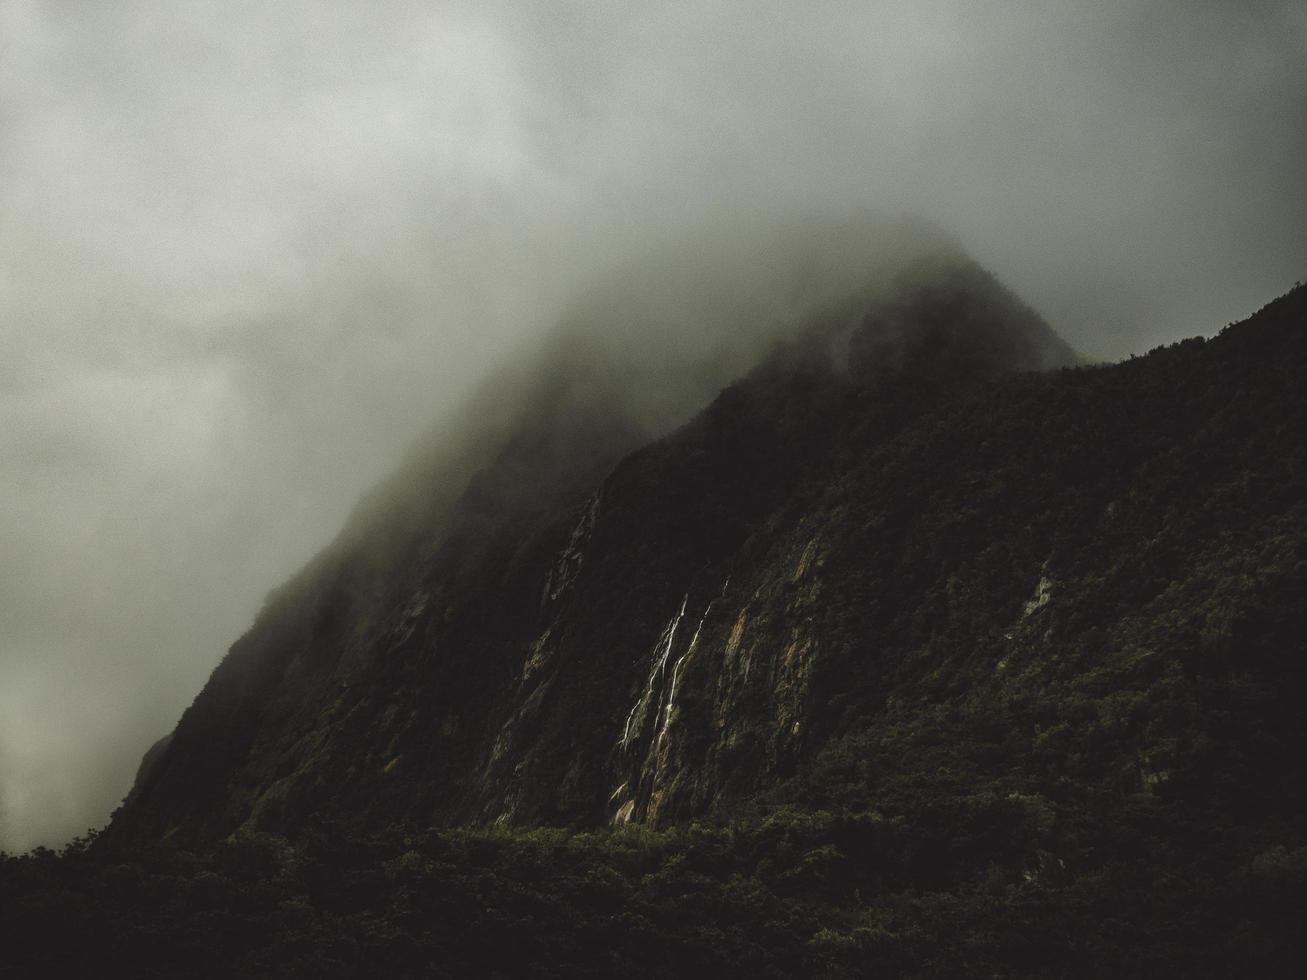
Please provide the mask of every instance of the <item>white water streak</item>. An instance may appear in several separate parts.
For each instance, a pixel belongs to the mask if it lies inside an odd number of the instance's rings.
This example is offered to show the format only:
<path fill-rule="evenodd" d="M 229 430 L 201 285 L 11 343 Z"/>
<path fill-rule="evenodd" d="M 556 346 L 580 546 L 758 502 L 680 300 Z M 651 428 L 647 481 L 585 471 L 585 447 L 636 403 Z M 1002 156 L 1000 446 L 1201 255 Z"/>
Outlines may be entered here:
<path fill-rule="evenodd" d="M 653 661 L 645 692 L 633 707 L 627 719 L 621 741 L 621 747 L 626 750 L 632 737 L 632 726 L 637 715 L 642 708 L 646 709 L 651 698 L 658 679 L 665 674 L 667 662 L 673 646 L 676 631 L 684 615 L 688 601 L 688 593 L 683 599 L 679 610 L 670 623 L 655 649 Z"/>
<path fill-rule="evenodd" d="M 713 606 L 714 602 L 709 602 L 686 650 L 677 661 L 673 669 L 667 700 L 663 713 L 663 717 L 657 740 L 657 747 L 661 748 L 671 721 L 676 693 L 683 665 L 696 648 L 702 628 Z"/>

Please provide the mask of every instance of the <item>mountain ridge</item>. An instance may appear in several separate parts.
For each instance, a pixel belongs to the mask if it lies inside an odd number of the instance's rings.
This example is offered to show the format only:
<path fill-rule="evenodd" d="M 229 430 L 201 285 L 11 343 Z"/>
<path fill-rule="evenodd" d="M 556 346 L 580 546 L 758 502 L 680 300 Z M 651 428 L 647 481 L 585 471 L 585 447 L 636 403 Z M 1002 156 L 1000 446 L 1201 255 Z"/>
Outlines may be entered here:
<path fill-rule="evenodd" d="M 193 789 L 200 772 L 233 764 L 254 745 L 247 741 L 270 714 L 286 717 L 291 730 L 313 729 L 314 715 L 296 715 L 295 699 L 318 712 L 327 692 L 300 689 L 340 668 L 348 675 L 368 640 L 356 624 L 353 638 L 338 636 L 332 663 L 307 664 L 324 655 L 307 653 L 281 668 L 275 662 L 298 643 L 308 652 L 314 631 L 331 633 L 330 618 L 353 624 L 380 614 L 368 604 L 392 587 L 426 581 L 441 568 L 439 589 L 458 595 L 470 581 L 469 602 L 478 604 L 477 589 L 501 590 L 497 598 L 526 617 L 539 583 L 524 581 L 539 571 L 522 571 L 522 561 L 548 562 L 566 538 L 585 533 L 570 515 L 589 495 L 631 434 L 619 421 L 615 434 L 602 410 L 582 407 L 575 413 L 543 416 L 544 430 L 527 425 L 479 474 L 471 477 L 454 507 L 459 517 L 444 536 L 408 542 L 374 557 L 364 548 L 343 559 L 327 554 L 318 568 L 300 575 L 309 590 L 289 586 L 289 612 L 269 628 L 257 627 L 238 644 L 214 678 L 248 661 L 249 674 L 234 686 L 275 691 L 260 717 L 245 689 L 228 698 L 215 724 L 183 721 L 198 728 L 196 760 L 177 766 L 177 780 Z M 736 489 L 718 497 L 717 537 L 740 536 L 742 515 L 766 511 L 766 501 L 750 501 L 750 489 L 729 471 L 749 457 L 752 473 L 766 469 L 778 438 L 792 455 L 815 458 L 822 441 L 808 424 L 787 433 L 784 404 L 774 405 L 775 418 L 748 419 L 771 390 L 788 391 L 803 412 L 830 411 L 856 387 L 894 387 L 894 375 L 911 375 L 916 397 L 928 399 L 961 384 L 967 371 L 978 381 L 1005 359 L 1013 369 L 1032 369 L 1075 356 L 989 275 L 953 260 L 909 267 L 885 301 L 858 300 L 857 313 L 821 317 L 776 350 L 742 381 L 725 389 L 697 421 L 688 422 L 672 439 L 716 438 L 715 445 L 688 450 L 708 458 L 715 477 Z M 482 758 L 480 775 L 460 774 L 465 795 L 485 797 L 484 784 L 501 763 L 488 742 L 505 737 L 512 725 L 497 734 L 482 733 L 470 753 Z M 411 641 L 414 618 L 426 615 L 431 596 L 420 589 L 391 607 L 407 605 L 408 612 L 390 613 L 396 646 Z M 489 705 L 503 699 L 504 688 L 525 682 L 500 669 L 474 697 Z M 959 303 L 969 307 L 974 324 L 944 341 L 937 334 L 951 330 L 946 311 Z M 525 556 L 520 534 L 495 525 L 504 518 L 547 542 L 535 557 Z M 448 815 L 446 820 L 496 819 L 485 799 Z M 922 366 L 909 363 L 929 346 L 940 377 L 929 379 Z M 225 732 L 230 751 L 224 759 L 213 759 L 214 732 Z M 542 632 L 523 639 L 502 638 L 511 646 L 540 647 Z M 523 711 L 540 702 L 544 692 L 519 691 Z M 391 774 L 402 766 L 403 752 L 395 751 L 382 764 Z M 135 808 L 147 796 L 152 773 L 131 796 Z M 562 453 L 550 449 L 551 432 L 567 432 Z M 901 350 L 904 363 L 889 366 L 886 351 Z M 212 812 L 221 790 L 195 809 Z M 266 752 L 308 752 L 284 743 Z M 806 464 L 797 457 L 788 462 L 798 476 Z M 625 462 L 605 480 L 621 482 Z M 539 527 L 541 515 L 553 514 L 553 526 Z M 358 569 L 322 570 L 342 561 Z M 659 441 L 635 454 L 659 452 Z M 274 785 L 279 778 L 275 765 L 266 778 Z M 704 425 L 729 430 L 715 437 Z M 279 688 L 273 676 L 287 670 Z M 926 311 L 935 313 L 937 322 L 927 323 Z M 783 492 L 783 480 L 769 499 Z M 503 663 L 505 653 L 490 658 Z"/>
<path fill-rule="evenodd" d="M 15 967 L 35 975 L 240 976 L 600 976 L 1296 977 L 1301 971 L 1307 892 L 1304 758 L 1307 637 L 1307 288 L 1300 286 L 1215 337 L 1184 340 L 1117 364 L 1005 372 L 1011 349 L 1040 367 L 1041 344 L 1009 344 L 1002 327 L 1028 314 L 988 286 L 960 306 L 929 286 L 854 316 L 845 308 L 784 343 L 682 426 L 553 488 L 524 482 L 521 456 L 497 444 L 486 453 L 504 468 L 472 482 L 440 522 L 409 524 L 369 551 L 348 534 L 271 599 L 261 622 L 236 645 L 108 829 L 53 853 L 0 858 L 0 937 Z M 906 315 L 919 318 L 940 359 L 882 356 Z"/>

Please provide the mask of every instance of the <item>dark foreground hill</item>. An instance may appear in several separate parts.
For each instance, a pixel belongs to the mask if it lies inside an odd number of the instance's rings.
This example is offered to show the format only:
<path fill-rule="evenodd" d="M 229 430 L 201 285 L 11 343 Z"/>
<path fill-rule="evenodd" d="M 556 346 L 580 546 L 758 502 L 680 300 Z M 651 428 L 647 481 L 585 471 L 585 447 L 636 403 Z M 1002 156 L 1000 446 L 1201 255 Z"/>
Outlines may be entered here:
<path fill-rule="evenodd" d="M 65 853 L 6 860 L 0 881 L 0 938 L 30 973 L 114 969 L 139 975 L 470 976 L 1173 976 L 1288 975 L 1300 965 L 1307 908 L 1307 715 L 1307 394 L 1307 289 L 1300 288 L 1210 341 L 1190 340 L 1114 366 L 1041 371 L 1073 359 L 1041 322 L 979 269 L 955 259 L 918 268 L 892 292 L 837 304 L 799 330 L 683 427 L 630 453 L 638 427 L 615 425 L 603 402 L 567 397 L 513 429 L 451 502 L 370 516 L 370 534 L 347 536 L 271 601 L 155 755 L 106 833 Z"/>

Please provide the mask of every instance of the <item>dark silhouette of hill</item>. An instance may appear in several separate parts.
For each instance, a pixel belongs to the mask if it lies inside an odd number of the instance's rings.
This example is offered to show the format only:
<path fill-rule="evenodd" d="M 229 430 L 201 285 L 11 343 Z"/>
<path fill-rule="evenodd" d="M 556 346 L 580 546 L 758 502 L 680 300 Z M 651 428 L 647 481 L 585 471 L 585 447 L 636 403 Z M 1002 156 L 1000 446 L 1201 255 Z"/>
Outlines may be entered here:
<path fill-rule="evenodd" d="M 1191 339 L 1115 365 L 1087 367 L 993 277 L 955 253 L 908 263 L 886 288 L 831 295 L 788 328 L 768 333 L 759 361 L 677 428 L 670 409 L 615 410 L 614 389 L 552 366 L 528 398 L 455 452 L 465 472 L 424 492 L 440 465 L 429 455 L 363 508 L 341 540 L 271 599 L 141 775 L 107 832 L 66 852 L 6 859 L 0 879 L 0 936 L 35 973 L 106 961 L 140 975 L 937 976 L 1287 976 L 1301 961 L 1307 878 L 1304 777 L 1307 607 L 1307 289 L 1300 287 L 1211 340 Z M 73 927 L 87 938 L 78 949 L 60 949 L 54 930 Z M 661 374 L 625 375 L 634 390 Z"/>
<path fill-rule="evenodd" d="M 701 641 L 727 647 L 728 609 L 740 601 L 725 580 L 768 590 L 791 575 L 774 523 L 777 514 L 804 505 L 815 482 L 830 480 L 857 422 L 874 424 L 874 445 L 923 412 L 1007 370 L 1034 370 L 1075 357 L 1042 322 L 975 266 L 954 257 L 914 265 L 884 299 L 854 298 L 805 325 L 686 426 L 614 466 L 641 431 L 617 394 L 548 363 L 526 413 L 436 523 L 413 523 L 412 511 L 389 511 L 390 525 L 349 532 L 336 549 L 273 600 L 251 632 L 232 649 L 113 825 L 112 834 L 212 839 L 244 827 L 290 832 L 325 809 L 436 822 L 601 824 L 631 801 L 626 817 L 657 823 L 663 813 L 706 813 L 728 779 L 762 787 L 810 740 L 766 735 L 767 751 L 742 757 L 729 775 L 707 758 L 674 762 L 682 783 L 697 772 L 698 788 L 669 810 L 653 786 L 672 746 L 670 691 L 675 670 L 688 668 L 689 617 L 707 630 Z M 717 705 L 731 743 L 805 722 L 796 700 L 758 715 L 747 705 Z M 764 700 L 807 698 L 806 664 L 794 684 L 756 692 Z M 778 638 L 766 633 L 750 641 L 772 646 Z M 615 794 L 624 775 L 631 795 Z"/>

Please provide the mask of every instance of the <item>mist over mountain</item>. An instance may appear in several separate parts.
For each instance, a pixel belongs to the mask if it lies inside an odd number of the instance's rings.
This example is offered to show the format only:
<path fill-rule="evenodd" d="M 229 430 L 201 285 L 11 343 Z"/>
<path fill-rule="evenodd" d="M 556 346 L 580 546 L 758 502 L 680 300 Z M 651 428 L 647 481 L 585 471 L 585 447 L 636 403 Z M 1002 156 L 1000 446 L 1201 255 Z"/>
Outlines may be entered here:
<path fill-rule="evenodd" d="M 734 353 L 698 338 L 692 316 L 746 314 L 726 287 L 676 290 L 677 304 L 641 310 L 589 299 L 501 395 L 497 411 L 466 410 L 486 425 L 430 435 L 398 474 L 367 498 L 335 542 L 269 598 L 168 737 L 151 749 L 112 824 L 64 851 L 4 860 L 1 935 L 26 968 L 76 971 L 86 956 L 135 973 L 270 975 L 585 974 L 993 975 L 1290 973 L 1302 942 L 1292 924 L 1307 906 L 1300 774 L 1304 555 L 1307 295 L 1301 286 L 1211 341 L 1189 340 L 1116 365 L 1088 367 L 1034 312 L 955 247 L 917 237 L 861 279 L 807 273 L 808 239 L 783 250 L 797 277 L 768 275 L 793 301 Z M 635 326 L 681 316 L 685 347 L 623 362 L 589 344 L 594 316 Z M 56 920 L 98 939 L 70 951 L 50 941 Z M 688 406 L 730 369 L 740 372 L 697 412 Z M 674 411 L 661 386 L 681 377 Z"/>
<path fill-rule="evenodd" d="M 645 274 L 676 302 L 645 306 L 634 289 L 618 304 L 623 277 L 593 294 L 515 384 L 494 384 L 484 397 L 498 402 L 498 414 L 469 409 L 474 431 L 436 442 L 367 500 L 337 543 L 275 596 L 185 717 L 170 746 L 133 792 L 134 806 L 144 813 L 162 796 L 167 814 L 180 802 L 207 826 L 231 805 L 222 801 L 231 780 L 249 781 L 260 811 L 271 779 L 284 803 L 295 785 L 340 785 L 308 760 L 328 754 L 356 759 L 363 738 L 380 737 L 382 729 L 358 720 L 379 710 L 394 715 L 397 691 L 416 697 L 411 714 L 385 737 L 395 760 L 407 754 L 395 747 L 420 733 L 462 729 L 458 747 L 424 747 L 420 796 L 440 798 L 441 820 L 513 819 L 517 806 L 460 797 L 454 786 L 498 778 L 467 767 L 495 766 L 512 723 L 494 719 L 491 703 L 513 714 L 544 692 L 511 694 L 507 676 L 541 669 L 515 666 L 522 657 L 544 658 L 560 623 L 540 630 L 538 594 L 551 606 L 584 558 L 554 558 L 560 534 L 585 510 L 566 547 L 574 551 L 603 512 L 606 478 L 621 457 L 656 438 L 741 371 L 747 379 L 714 400 L 712 413 L 736 398 L 799 413 L 833 413 L 858 389 L 896 388 L 908 376 L 921 401 L 951 395 L 1004 371 L 1044 369 L 1073 362 L 1076 356 L 1041 321 L 963 256 L 943 243 L 862 222 L 799 240 L 771 241 L 750 251 L 772 259 L 747 276 L 715 284 L 659 261 Z M 746 435 L 716 436 L 709 474 L 731 465 L 740 452 L 773 453 L 765 467 L 785 467 L 789 456 L 819 459 L 828 437 L 812 418 L 767 450 L 765 431 L 784 422 L 764 408 L 747 421 Z M 741 466 L 722 478 L 720 525 L 702 533 L 726 540 L 748 533 L 752 497 L 776 477 Z M 436 690 L 474 712 L 477 722 L 457 722 L 426 702 Z M 398 655 L 401 672 L 423 663 L 437 674 L 421 681 L 389 675 L 381 664 Z M 451 660 L 395 652 L 417 643 L 423 650 L 455 649 Z M 595 341 L 598 323 L 605 338 L 628 331 L 632 342 L 603 349 Z M 550 770 L 574 753 L 561 748 L 534 755 Z M 525 795 L 524 778 L 476 793 Z M 729 323 L 735 351 L 714 338 L 711 324 Z M 621 616 L 615 597 L 594 598 L 586 605 Z M 667 504 L 647 489 L 635 506 L 651 511 Z M 358 705 L 343 691 L 358 683 L 375 692 Z M 354 716 L 346 736 L 325 719 Z M 566 818 L 581 819 L 599 803 L 592 799 Z M 742 352 L 751 346 L 760 362 L 752 373 Z M 282 774 L 237 776 L 248 765 Z M 730 500 L 739 479 L 755 483 Z M 796 403 L 784 406 L 785 392 L 796 385 Z M 214 766 L 214 784 L 205 790 L 203 773 Z M 561 562 L 542 584 L 539 569 Z M 557 723 L 575 726 L 574 707 Z M 659 339 L 656 349 L 640 349 L 649 336 Z M 557 802 L 535 805 L 558 816 Z M 428 770 L 450 768 L 444 782 Z M 278 760 L 255 761 L 266 749 Z"/>
<path fill-rule="evenodd" d="M 362 494 L 490 376 L 536 348 L 576 298 L 614 266 L 639 269 L 650 252 L 784 216 L 906 211 L 935 220 L 1091 359 L 1114 359 L 1238 320 L 1299 277 L 1307 255 L 1307 197 L 1301 180 L 1307 64 L 1302 8 L 1294 2 L 1007 5 L 908 2 L 730 5 L 500 2 L 283 3 L 79 4 L 50 0 L 0 0 L 4 52 L 0 100 L 0 482 L 0 841 L 12 848 L 55 844 L 108 817 L 146 746 L 173 723 L 267 594 L 332 537 Z M 689 250 L 710 281 L 731 276 L 724 249 Z"/>
<path fill-rule="evenodd" d="M 557 451 L 556 467 L 574 469 L 572 454 L 598 451 L 607 462 L 684 422 L 777 345 L 792 340 L 815 323 L 855 317 L 860 307 L 895 290 L 906 276 L 939 261 L 965 261 L 959 246 L 942 231 L 916 219 L 849 214 L 760 218 L 687 236 L 611 267 L 582 289 L 538 340 L 485 378 L 462 406 L 445 414 L 414 444 L 404 465 L 366 495 L 347 525 L 346 535 L 371 533 L 390 507 L 432 510 L 433 496 L 443 506 L 512 442 L 544 441 L 539 432 L 590 424 L 599 447 L 560 433 L 558 445 L 529 446 L 528 451 Z"/>
<path fill-rule="evenodd" d="M 1297 976 L 1304 910 L 1303 747 L 1303 273 L 1307 261 L 1307 11 L 1294 0 L 1008 3 L 902 0 L 675 4 L 564 0 L 76 2 L 0 0 L 0 946 L 18 974 L 172 976 Z"/>

